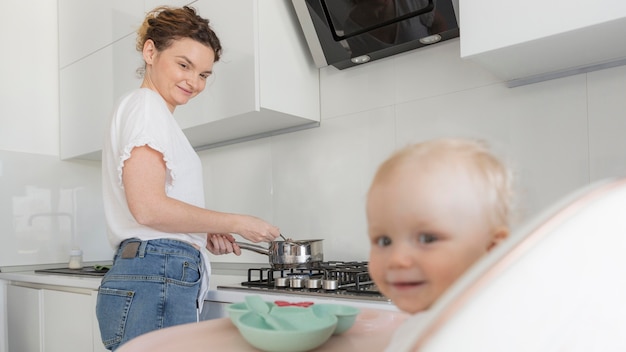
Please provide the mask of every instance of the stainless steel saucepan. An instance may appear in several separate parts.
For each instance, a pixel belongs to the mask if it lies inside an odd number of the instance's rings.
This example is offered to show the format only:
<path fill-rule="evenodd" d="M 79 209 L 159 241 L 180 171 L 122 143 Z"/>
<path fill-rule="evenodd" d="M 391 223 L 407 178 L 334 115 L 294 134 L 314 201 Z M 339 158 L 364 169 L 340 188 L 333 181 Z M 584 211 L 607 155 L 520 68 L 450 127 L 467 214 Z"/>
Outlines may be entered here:
<path fill-rule="evenodd" d="M 270 264 L 273 269 L 287 269 L 299 267 L 312 267 L 323 261 L 323 248 L 322 239 L 316 239 L 312 240 L 297 240 L 275 241 L 269 243 L 269 248 L 253 244 L 241 242 L 235 242 L 240 248 L 253 251 L 262 254 L 268 255 Z"/>

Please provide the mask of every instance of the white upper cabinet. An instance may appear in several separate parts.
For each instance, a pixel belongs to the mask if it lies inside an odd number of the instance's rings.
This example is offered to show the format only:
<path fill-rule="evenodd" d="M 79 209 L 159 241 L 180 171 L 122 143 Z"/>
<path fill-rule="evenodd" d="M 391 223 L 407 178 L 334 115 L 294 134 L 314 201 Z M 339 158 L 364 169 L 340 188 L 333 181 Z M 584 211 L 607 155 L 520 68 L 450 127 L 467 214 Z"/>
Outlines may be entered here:
<path fill-rule="evenodd" d="M 482 65 L 513 86 L 595 69 L 626 63 L 626 45 L 623 38 L 626 31 L 626 0 L 600 0 L 588 1 L 554 0 L 550 1 L 540 0 L 514 1 L 488 0 L 460 0 L 461 34 L 461 56 L 472 60 Z"/>
<path fill-rule="evenodd" d="M 317 126 L 320 120 L 319 83 L 319 72 L 312 63 L 303 39 L 290 0 L 264 0 L 235 1 L 221 0 L 200 0 L 190 3 L 202 16 L 208 18 L 222 42 L 223 56 L 214 66 L 214 74 L 208 81 L 205 91 L 186 105 L 177 107 L 175 116 L 193 146 L 200 149 Z M 134 72 L 144 64 L 135 48 L 135 31 L 143 19 L 145 12 L 164 3 L 153 0 L 146 0 L 138 7 L 131 1 L 59 0 L 60 66 L 60 147 L 62 159 L 79 158 L 100 159 L 103 133 L 115 101 L 126 91 L 139 87 L 141 81 Z M 166 2 L 178 7 L 190 1 L 179 0 Z"/>
<path fill-rule="evenodd" d="M 175 116 L 194 147 L 204 148 L 318 125 L 320 120 L 319 93 L 319 72 L 314 66 L 300 31 L 291 2 L 286 0 L 223 1 L 209 0 L 200 0 L 192 4 L 202 16 L 209 19 L 223 46 L 223 56 L 214 66 L 214 74 L 208 81 L 205 91 L 187 104 L 176 109 Z"/>
<path fill-rule="evenodd" d="M 144 7 L 143 1 L 109 0 L 104 3 L 99 0 L 58 0 L 58 9 L 59 51 L 59 66 L 63 68 L 89 55 L 134 32 L 138 24 L 143 19 Z"/>
<path fill-rule="evenodd" d="M 124 37 L 134 33 L 144 17 L 145 12 L 164 4 L 168 4 L 172 6 L 180 6 L 194 2 L 190 0 L 147 0 L 141 1 L 131 0 L 109 0 L 105 3 L 100 0 L 58 0 L 59 57 L 59 66 L 62 68 L 79 60 L 107 46 Z"/>
<path fill-rule="evenodd" d="M 92 159 L 96 160 L 100 158 L 105 127 L 115 102 L 124 92 L 140 85 L 142 81 L 136 77 L 135 70 L 144 63 L 134 50 L 135 42 L 135 35 L 129 35 L 124 38 L 60 70 L 60 155 L 62 159 L 77 158 Z"/>

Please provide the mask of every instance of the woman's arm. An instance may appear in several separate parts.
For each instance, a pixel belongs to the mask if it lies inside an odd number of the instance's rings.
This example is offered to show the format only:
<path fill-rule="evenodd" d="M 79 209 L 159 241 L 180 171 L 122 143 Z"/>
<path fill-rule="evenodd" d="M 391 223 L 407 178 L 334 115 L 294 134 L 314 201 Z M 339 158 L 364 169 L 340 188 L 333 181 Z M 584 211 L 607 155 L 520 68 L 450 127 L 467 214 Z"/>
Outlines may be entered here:
<path fill-rule="evenodd" d="M 203 233 L 221 234 L 230 233 L 236 233 L 253 242 L 271 241 L 280 235 L 278 228 L 258 218 L 252 216 L 219 212 L 197 207 L 169 197 L 165 194 L 166 166 L 161 153 L 147 146 L 133 148 L 130 158 L 125 161 L 122 179 L 129 208 L 138 223 L 164 232 Z"/>

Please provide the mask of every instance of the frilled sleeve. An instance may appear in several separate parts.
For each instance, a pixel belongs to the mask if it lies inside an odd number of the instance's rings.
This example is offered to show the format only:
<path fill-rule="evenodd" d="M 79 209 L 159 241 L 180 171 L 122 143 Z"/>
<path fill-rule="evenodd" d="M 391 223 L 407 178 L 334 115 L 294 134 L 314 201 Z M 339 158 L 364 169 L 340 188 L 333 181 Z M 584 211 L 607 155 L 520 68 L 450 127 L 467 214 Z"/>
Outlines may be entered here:
<path fill-rule="evenodd" d="M 122 178 L 125 161 L 131 157 L 132 150 L 136 147 L 147 146 L 162 154 L 167 169 L 166 182 L 166 192 L 174 183 L 176 178 L 175 169 L 171 156 L 171 136 L 168 132 L 171 127 L 172 115 L 162 99 L 157 93 L 145 89 L 140 95 L 120 108 L 116 117 L 116 133 L 118 137 L 117 144 L 118 157 L 117 168 L 118 183 L 123 187 Z"/>

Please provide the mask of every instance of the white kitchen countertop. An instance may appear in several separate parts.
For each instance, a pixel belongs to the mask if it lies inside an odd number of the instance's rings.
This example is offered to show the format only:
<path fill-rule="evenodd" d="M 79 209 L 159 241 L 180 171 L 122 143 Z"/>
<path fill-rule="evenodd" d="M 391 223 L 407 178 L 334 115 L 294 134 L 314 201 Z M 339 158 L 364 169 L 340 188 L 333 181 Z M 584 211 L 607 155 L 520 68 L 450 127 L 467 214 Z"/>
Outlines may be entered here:
<path fill-rule="evenodd" d="M 337 303 L 348 304 L 356 307 L 365 308 L 394 311 L 398 311 L 397 307 L 391 303 L 383 301 L 372 301 L 356 299 L 337 298 L 332 296 L 324 297 L 296 295 L 277 293 L 238 290 L 226 288 L 217 289 L 217 286 L 227 285 L 237 285 L 246 280 L 245 276 L 237 275 L 230 275 L 212 274 L 210 281 L 210 290 L 207 295 L 206 301 L 228 303 L 243 302 L 246 295 L 259 294 L 266 300 L 271 301 L 281 300 L 294 302 L 303 301 L 309 301 L 317 303 Z M 24 270 L 26 271 L 0 272 L 0 280 L 31 284 L 58 286 L 70 288 L 97 290 L 100 284 L 102 277 L 90 277 L 45 273 L 37 273 L 33 270 Z"/>
<path fill-rule="evenodd" d="M 304 301 L 318 303 L 332 303 L 345 304 L 361 308 L 368 308 L 380 310 L 399 311 L 395 305 L 389 302 L 383 301 L 362 300 L 355 297 L 354 299 L 341 298 L 331 295 L 322 297 L 318 296 L 298 295 L 293 295 L 274 292 L 265 292 L 242 290 L 237 290 L 226 288 L 220 288 L 209 291 L 205 300 L 213 302 L 234 303 L 245 301 L 245 296 L 252 295 L 260 295 L 264 300 L 272 302 L 275 301 L 302 302 Z"/>
<path fill-rule="evenodd" d="M 37 273 L 33 270 L 25 270 L 27 271 L 0 272 L 0 280 L 12 281 L 26 283 L 61 286 L 79 288 L 83 288 L 97 290 L 100 284 L 102 277 L 96 276 L 84 276 L 68 275 L 48 273 Z M 231 284 L 235 282 L 240 282 L 244 280 L 242 276 L 226 275 L 212 275 L 210 282 L 211 289 L 215 289 L 217 285 L 226 284 Z"/>
<path fill-rule="evenodd" d="M 53 265 L 44 265 L 40 266 L 28 266 L 13 268 L 4 268 L 0 275 L 0 280 L 43 285 L 52 285 L 68 287 L 90 289 L 97 290 L 101 282 L 102 276 L 82 276 L 35 272 L 35 270 L 42 269 L 46 269 L 60 267 Z M 239 283 L 245 280 L 245 274 L 241 274 L 237 271 L 232 272 L 219 267 L 211 276 L 210 285 L 210 289 L 216 289 L 217 285 Z M 223 272 L 226 274 L 219 274 Z"/>
<path fill-rule="evenodd" d="M 371 301 L 355 299 L 337 298 L 332 296 L 324 297 L 263 292 L 260 296 L 267 301 L 282 300 L 292 302 L 310 301 L 316 303 L 338 303 L 359 307 L 361 311 L 354 328 L 341 336 L 333 337 L 325 344 L 317 350 L 322 351 L 351 350 L 372 351 L 380 351 L 387 345 L 395 328 L 408 316 L 400 311 L 393 304 L 383 301 Z M 178 343 L 183 343 L 182 349 L 191 352 L 204 350 L 209 342 L 223 347 L 227 350 L 257 351 L 243 340 L 228 318 L 222 318 L 226 314 L 221 314 L 216 318 L 156 332 L 147 339 L 137 339 L 135 345 L 128 343 L 132 351 L 169 351 Z M 0 272 L 0 281 L 20 285 L 40 285 L 44 288 L 66 290 L 95 291 L 99 287 L 102 277 L 92 276 L 87 277 L 47 273 L 37 273 L 33 269 L 5 272 Z M 236 286 L 247 279 L 237 272 L 227 272 L 223 274 L 214 273 L 211 277 L 210 290 L 206 298 L 206 302 L 216 302 L 221 304 L 204 305 L 223 308 L 229 303 L 245 301 L 245 296 L 260 293 L 253 291 L 224 288 L 217 289 L 218 286 Z M 163 349 L 154 349 L 158 346 Z"/>
<path fill-rule="evenodd" d="M 97 290 L 100 284 L 101 277 L 89 277 L 44 273 L 37 273 L 33 270 L 27 271 L 5 272 L 0 273 L 0 280 L 34 284 L 59 286 Z"/>

